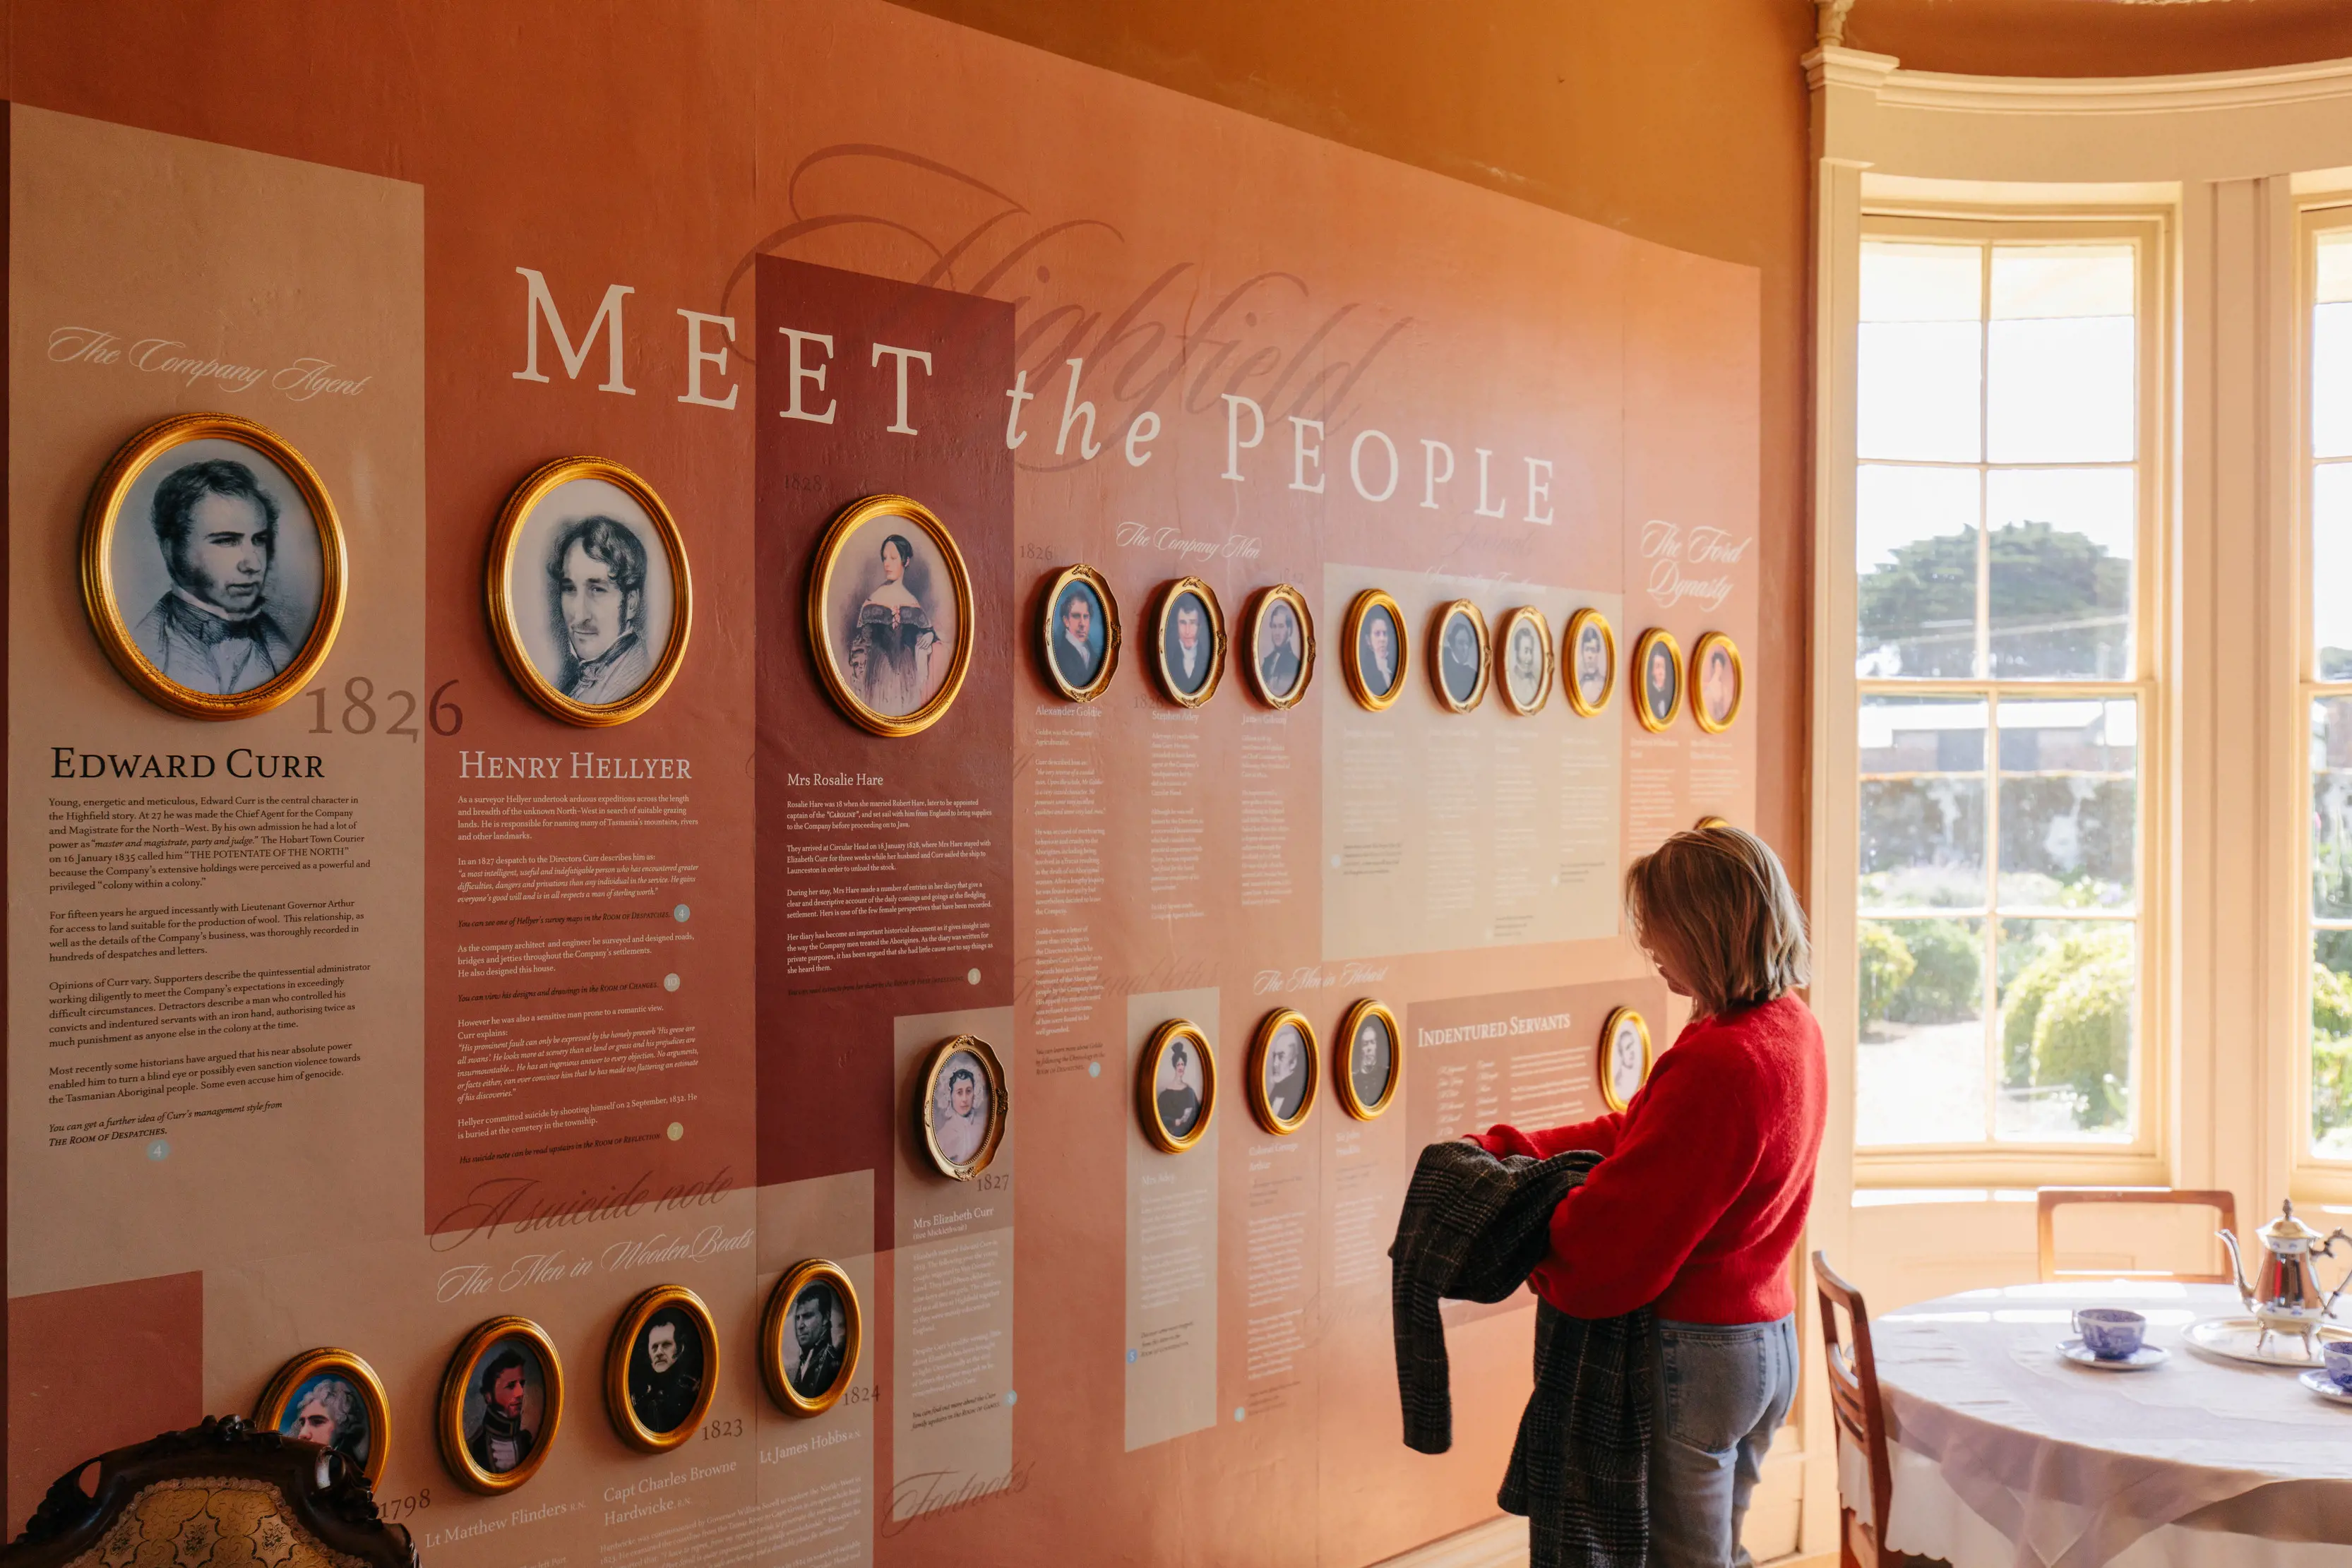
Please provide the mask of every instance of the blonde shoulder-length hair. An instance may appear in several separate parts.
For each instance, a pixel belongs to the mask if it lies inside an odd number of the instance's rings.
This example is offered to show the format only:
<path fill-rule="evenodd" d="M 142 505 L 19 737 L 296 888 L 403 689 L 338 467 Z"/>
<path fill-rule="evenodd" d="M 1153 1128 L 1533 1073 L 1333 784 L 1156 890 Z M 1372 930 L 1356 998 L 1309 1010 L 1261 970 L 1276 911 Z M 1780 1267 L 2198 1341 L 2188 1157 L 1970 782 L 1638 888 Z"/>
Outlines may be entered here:
<path fill-rule="evenodd" d="M 1649 953 L 1668 956 L 1691 990 L 1696 1012 L 1717 1017 L 1761 1005 L 1810 983 L 1810 951 L 1804 916 L 1780 861 L 1769 845 L 1747 831 L 1726 825 L 1680 832 L 1629 865 L 1624 879 L 1624 901 L 1633 936 Z"/>

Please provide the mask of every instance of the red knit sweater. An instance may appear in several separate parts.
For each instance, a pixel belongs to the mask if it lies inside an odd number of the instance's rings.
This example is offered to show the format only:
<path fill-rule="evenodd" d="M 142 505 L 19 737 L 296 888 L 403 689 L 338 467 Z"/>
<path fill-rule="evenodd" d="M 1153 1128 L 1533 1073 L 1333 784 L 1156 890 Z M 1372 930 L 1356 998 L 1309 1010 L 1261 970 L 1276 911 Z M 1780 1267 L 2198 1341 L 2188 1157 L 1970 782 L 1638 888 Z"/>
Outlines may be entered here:
<path fill-rule="evenodd" d="M 1554 1210 L 1550 1251 L 1529 1280 L 1537 1293 L 1566 1314 L 1590 1320 L 1616 1316 L 1648 1303 L 1668 1321 L 1736 1325 L 1777 1320 L 1794 1310 L 1789 1260 L 1801 1239 L 1811 1201 L 1825 1112 L 1825 1054 L 1818 1023 L 1801 1000 L 1790 995 L 1743 1013 L 1695 1019 L 1663 1055 L 1624 1113 L 1533 1134 L 1499 1124 L 1475 1140 L 1491 1153 L 1541 1156 L 1588 1148 L 1607 1156 Z"/>

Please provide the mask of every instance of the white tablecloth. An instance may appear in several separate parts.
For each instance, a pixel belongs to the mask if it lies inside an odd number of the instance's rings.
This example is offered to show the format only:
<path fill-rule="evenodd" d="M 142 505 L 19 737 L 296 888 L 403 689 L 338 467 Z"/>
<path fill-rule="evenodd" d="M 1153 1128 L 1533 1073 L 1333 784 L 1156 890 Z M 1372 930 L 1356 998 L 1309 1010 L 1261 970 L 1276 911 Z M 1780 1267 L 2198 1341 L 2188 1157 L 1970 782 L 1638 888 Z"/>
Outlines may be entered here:
<path fill-rule="evenodd" d="M 1894 1449 L 1894 1493 L 1885 1544 L 1970 1568 L 2340 1568 L 2352 1564 L 2352 1407 L 2332 1405 L 2298 1385 L 2295 1373 L 2214 1358 L 2184 1343 L 2190 1322 L 2243 1312 L 2231 1287 L 2121 1282 L 2016 1287 L 1963 1293 L 1874 1317 L 1874 1342 Z M 2172 1353 L 2168 1364 L 2146 1372 L 2118 1373 L 2075 1366 L 2054 1354 L 2077 1306 L 2127 1305 L 2149 1316 L 2149 1341 Z M 1842 1454 L 1841 1476 L 1848 1505 L 1869 1495 L 1857 1454 Z"/>

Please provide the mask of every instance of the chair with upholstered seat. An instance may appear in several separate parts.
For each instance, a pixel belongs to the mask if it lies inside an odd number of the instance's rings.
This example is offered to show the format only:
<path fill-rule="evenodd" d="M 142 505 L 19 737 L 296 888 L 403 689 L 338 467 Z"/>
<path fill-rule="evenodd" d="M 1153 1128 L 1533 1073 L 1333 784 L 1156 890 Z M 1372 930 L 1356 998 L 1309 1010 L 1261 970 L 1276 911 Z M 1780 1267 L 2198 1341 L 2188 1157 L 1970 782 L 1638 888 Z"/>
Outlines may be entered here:
<path fill-rule="evenodd" d="M 1881 1536 L 1891 1508 L 1893 1486 L 1884 1406 L 1876 1372 L 1867 1310 L 1862 1296 L 1829 1266 L 1824 1253 L 1817 1250 L 1811 1257 L 1820 1304 L 1832 1412 L 1841 1447 L 1849 1442 L 1865 1461 L 1868 1481 L 1867 1516 L 1841 1495 L 1840 1561 L 1843 1568 L 1949 1568 L 1940 1561 L 1906 1553 L 1883 1546 Z M 1842 1343 L 1837 1321 L 1841 1309 L 1848 1320 L 1848 1339 Z"/>
<path fill-rule="evenodd" d="M 405 1528 L 381 1521 L 370 1488 L 360 1469 L 333 1450 L 264 1430 L 231 1416 L 207 1418 L 201 1426 L 115 1450 L 76 1467 L 54 1482 L 20 1536 L 0 1552 L 0 1568 L 147 1568 L 151 1564 L 179 1568 L 262 1563 L 276 1568 L 417 1568 L 418 1557 Z M 94 1487 L 83 1483 L 95 1464 Z"/>
<path fill-rule="evenodd" d="M 2061 1270 L 2056 1267 L 2054 1218 L 2057 1207 L 2076 1205 L 2145 1205 L 2208 1207 L 2217 1211 L 2219 1229 L 2235 1232 L 2234 1196 L 2228 1190 L 2069 1187 L 2041 1187 L 2037 1192 L 2038 1277 L 2042 1282 L 2117 1278 L 2189 1282 L 2231 1283 L 2234 1276 L 2225 1271 L 2186 1271 L 2154 1270 Z M 2218 1244 L 2209 1242 L 2208 1246 L 2218 1252 Z"/>

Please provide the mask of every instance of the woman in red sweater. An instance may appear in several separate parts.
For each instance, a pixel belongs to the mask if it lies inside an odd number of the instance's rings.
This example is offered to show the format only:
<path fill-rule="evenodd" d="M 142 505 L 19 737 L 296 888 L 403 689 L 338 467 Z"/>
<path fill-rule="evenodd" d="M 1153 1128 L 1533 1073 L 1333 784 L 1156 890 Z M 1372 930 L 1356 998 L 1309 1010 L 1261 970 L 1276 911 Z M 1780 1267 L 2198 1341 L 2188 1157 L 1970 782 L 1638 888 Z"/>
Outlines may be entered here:
<path fill-rule="evenodd" d="M 1790 1260 L 1803 1233 L 1824 1121 L 1825 1064 L 1820 1028 L 1794 990 L 1810 981 L 1804 920 L 1782 866 L 1769 846 L 1738 829 L 1714 827 L 1677 835 L 1628 868 L 1624 897 L 1633 932 L 1674 992 L 1692 998 L 1695 1016 L 1622 1113 L 1532 1134 L 1500 1125 L 1474 1140 L 1496 1155 L 1592 1149 L 1606 1156 L 1553 1213 L 1550 1251 L 1529 1281 L 1541 1297 L 1570 1316 L 1598 1320 L 1652 1306 L 1659 1334 L 1650 1484 L 1651 1562 L 1657 1568 L 1748 1568 L 1738 1532 L 1765 1455 L 1793 1399 L 1799 1373 Z"/>

